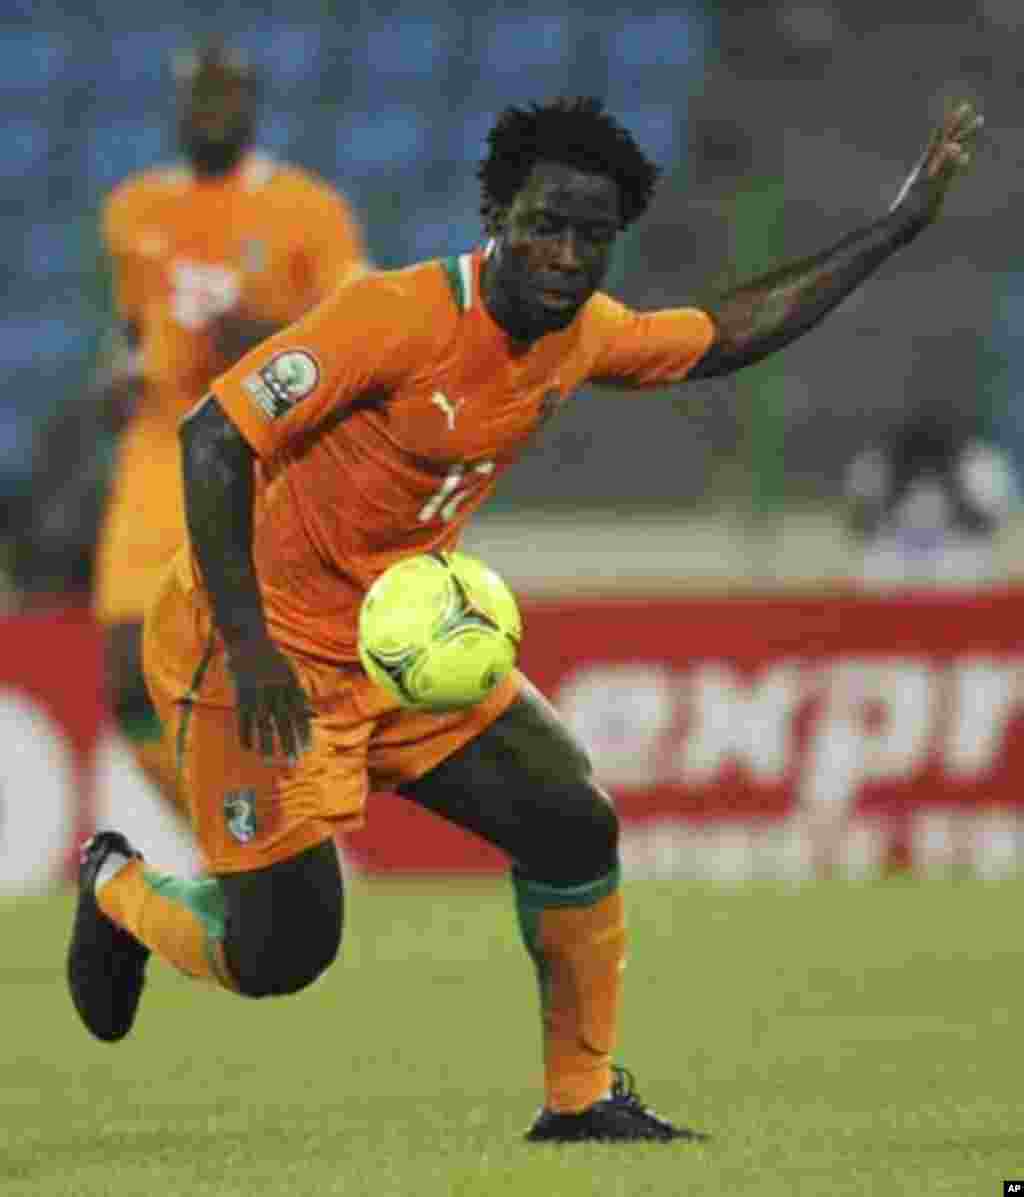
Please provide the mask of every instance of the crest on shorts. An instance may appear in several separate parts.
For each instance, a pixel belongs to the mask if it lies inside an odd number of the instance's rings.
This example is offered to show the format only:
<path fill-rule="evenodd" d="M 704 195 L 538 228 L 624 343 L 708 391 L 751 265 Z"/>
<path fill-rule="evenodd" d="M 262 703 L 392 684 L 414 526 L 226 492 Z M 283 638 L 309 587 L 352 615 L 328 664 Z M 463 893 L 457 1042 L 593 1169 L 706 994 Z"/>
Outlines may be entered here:
<path fill-rule="evenodd" d="M 251 788 L 229 792 L 224 798 L 223 807 L 225 821 L 229 832 L 236 841 L 243 844 L 248 843 L 254 839 L 259 829 L 256 814 L 256 793 Z"/>

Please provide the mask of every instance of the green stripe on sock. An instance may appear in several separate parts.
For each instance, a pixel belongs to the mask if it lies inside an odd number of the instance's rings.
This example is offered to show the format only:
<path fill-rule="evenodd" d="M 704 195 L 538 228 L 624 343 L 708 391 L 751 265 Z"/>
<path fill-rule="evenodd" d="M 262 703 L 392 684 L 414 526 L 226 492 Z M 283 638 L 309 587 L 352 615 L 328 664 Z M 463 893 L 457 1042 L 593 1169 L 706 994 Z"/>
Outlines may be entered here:
<path fill-rule="evenodd" d="M 203 924 L 208 939 L 221 941 L 225 934 L 225 914 L 223 892 L 216 878 L 185 879 L 144 869 L 143 880 L 155 892 L 188 908 Z"/>
<path fill-rule="evenodd" d="M 557 887 L 527 879 L 515 873 L 513 878 L 518 906 L 537 913 L 548 908 L 584 907 L 593 905 L 612 894 L 619 888 L 621 880 L 621 870 L 617 867 L 607 875 L 594 881 L 571 887 Z"/>

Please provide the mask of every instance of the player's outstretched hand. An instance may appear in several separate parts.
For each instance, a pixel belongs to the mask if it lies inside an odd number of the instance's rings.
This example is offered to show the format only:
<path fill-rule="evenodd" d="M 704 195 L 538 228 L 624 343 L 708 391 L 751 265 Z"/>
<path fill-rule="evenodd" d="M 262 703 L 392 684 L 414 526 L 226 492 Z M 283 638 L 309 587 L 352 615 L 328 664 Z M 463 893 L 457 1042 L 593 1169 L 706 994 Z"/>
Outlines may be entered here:
<path fill-rule="evenodd" d="M 229 649 L 228 662 L 235 686 L 240 738 L 243 747 L 258 750 L 268 761 L 281 754 L 293 763 L 310 747 L 312 709 L 289 661 L 269 639 L 257 639 L 234 645 Z"/>
<path fill-rule="evenodd" d="M 971 102 L 965 101 L 953 106 L 933 133 L 922 155 L 900 190 L 890 209 L 911 207 L 919 212 L 924 223 L 929 223 L 937 217 L 946 194 L 955 179 L 964 172 L 970 163 L 983 118 Z"/>

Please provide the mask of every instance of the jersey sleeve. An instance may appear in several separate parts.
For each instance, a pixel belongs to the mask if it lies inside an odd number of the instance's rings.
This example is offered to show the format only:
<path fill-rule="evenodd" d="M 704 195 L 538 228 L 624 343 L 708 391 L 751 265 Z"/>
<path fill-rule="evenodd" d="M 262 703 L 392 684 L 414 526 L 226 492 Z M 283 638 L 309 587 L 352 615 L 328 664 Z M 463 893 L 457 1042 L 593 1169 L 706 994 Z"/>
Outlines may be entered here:
<path fill-rule="evenodd" d="M 599 292 L 588 304 L 585 315 L 588 337 L 594 345 L 594 357 L 588 374 L 589 380 L 634 388 L 652 387 L 683 380 L 713 344 L 715 337 L 714 323 L 707 313 L 697 308 L 679 308 L 640 313 Z"/>
<path fill-rule="evenodd" d="M 260 344 L 210 386 L 214 395 L 259 457 L 271 456 L 300 436 L 312 431 L 334 412 L 371 393 L 391 389 L 416 370 L 432 344 L 429 315 L 404 286 L 385 273 L 367 275 L 337 291 L 299 320 Z"/>
<path fill-rule="evenodd" d="M 131 191 L 121 187 L 109 196 L 103 208 L 101 223 L 101 235 L 111 266 L 114 302 L 119 319 L 138 325 L 141 320 L 144 301 L 144 262 L 138 250 L 139 235 Z"/>

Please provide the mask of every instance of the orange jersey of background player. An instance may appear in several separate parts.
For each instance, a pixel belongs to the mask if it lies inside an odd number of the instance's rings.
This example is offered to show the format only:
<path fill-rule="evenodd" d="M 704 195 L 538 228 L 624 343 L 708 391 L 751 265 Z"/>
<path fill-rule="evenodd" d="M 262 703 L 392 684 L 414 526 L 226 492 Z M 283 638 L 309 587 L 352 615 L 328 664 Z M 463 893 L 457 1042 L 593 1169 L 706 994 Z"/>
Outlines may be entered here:
<path fill-rule="evenodd" d="M 711 317 L 694 307 L 639 313 L 597 292 L 567 329 L 544 336 L 523 350 L 489 316 L 479 294 L 480 253 L 364 277 L 338 293 L 298 323 L 260 346 L 214 383 L 213 393 L 260 458 L 254 550 L 270 632 L 284 648 L 323 659 L 354 659 L 358 605 L 367 587 L 390 563 L 409 554 L 454 546 L 466 522 L 553 410 L 583 383 L 594 380 L 640 387 L 681 380 L 712 344 L 714 333 Z"/>
<path fill-rule="evenodd" d="M 103 233 L 113 266 L 117 314 L 138 329 L 148 399 L 166 406 L 175 421 L 204 391 L 211 378 L 229 364 L 219 360 L 211 329 L 218 316 L 230 314 L 284 325 L 296 319 L 363 263 L 362 236 L 345 201 L 323 182 L 298 167 L 281 164 L 260 152 L 250 152 L 227 177 L 198 178 L 187 165 L 151 170 L 122 183 L 108 198 L 103 219 Z"/>
<path fill-rule="evenodd" d="M 338 285 L 366 271 L 362 234 L 345 200 L 311 173 L 250 151 L 230 173 L 210 179 L 196 176 L 187 165 L 151 170 L 126 181 L 107 199 L 102 228 L 112 263 L 117 314 L 137 329 L 144 386 L 137 410 L 119 440 L 117 475 L 99 543 L 94 603 L 99 618 L 106 623 L 139 620 L 161 570 L 185 538 L 177 432 L 180 417 L 207 390 L 212 378 L 232 364 L 220 356 L 216 343 L 217 320 L 226 317 L 281 326 L 298 319 Z"/>

